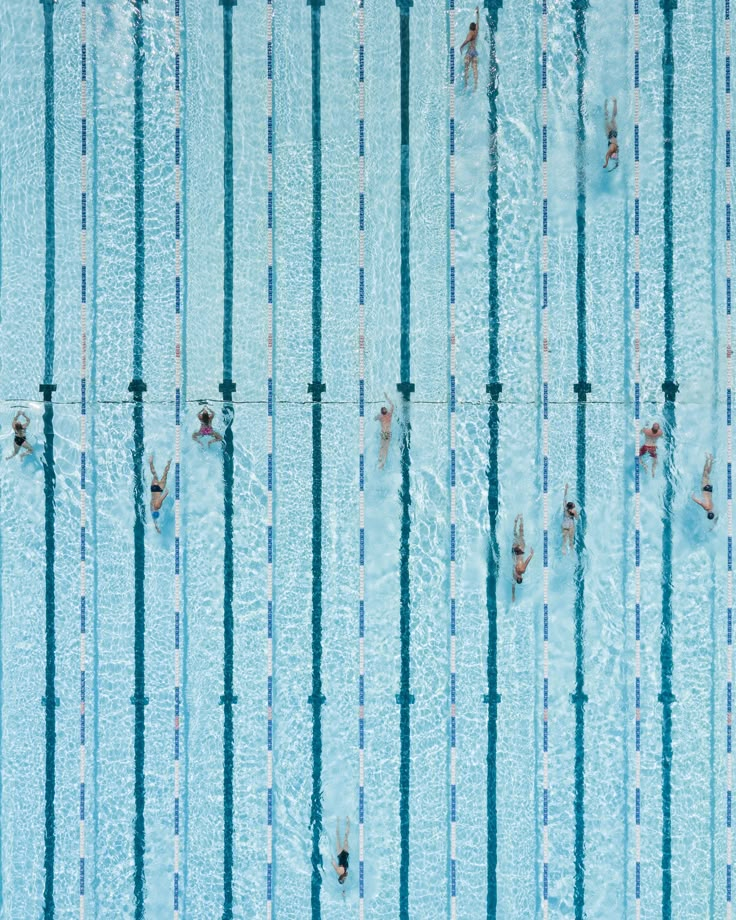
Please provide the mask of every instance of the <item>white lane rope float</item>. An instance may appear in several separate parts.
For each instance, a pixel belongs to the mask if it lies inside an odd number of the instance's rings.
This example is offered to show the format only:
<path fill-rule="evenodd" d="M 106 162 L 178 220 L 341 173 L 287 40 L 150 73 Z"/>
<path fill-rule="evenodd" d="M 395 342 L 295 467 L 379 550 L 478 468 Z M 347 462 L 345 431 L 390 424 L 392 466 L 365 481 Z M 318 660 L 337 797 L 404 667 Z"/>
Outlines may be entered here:
<path fill-rule="evenodd" d="M 726 394 L 727 414 L 726 423 L 727 463 L 727 659 L 726 667 L 727 681 L 726 768 L 726 919 L 732 920 L 732 792 L 733 765 L 732 756 L 733 672 L 733 524 L 732 501 L 732 395 L 733 375 L 732 352 L 732 293 L 731 210 L 732 204 L 731 177 L 731 29 L 730 0 L 725 0 L 724 23 L 725 65 L 725 226 L 726 336 Z"/>
<path fill-rule="evenodd" d="M 543 779 L 543 833 L 542 854 L 543 866 L 542 889 L 542 909 L 544 920 L 549 917 L 549 706 L 549 563 L 549 433 L 548 400 L 549 361 L 548 350 L 548 271 L 549 261 L 548 238 L 548 108 L 547 68 L 548 54 L 548 11 L 547 0 L 542 0 L 542 57 L 541 80 L 542 112 L 542 193 L 543 197 L 542 234 L 542 392 L 543 411 L 542 434 L 543 472 L 543 753 L 542 757 Z"/>
<path fill-rule="evenodd" d="M 86 0 L 80 0 L 81 128 L 81 177 L 80 256 L 81 288 L 80 326 L 80 552 L 79 590 L 80 594 L 80 749 L 79 832 L 79 920 L 85 920 L 86 827 L 85 823 L 86 805 L 86 626 L 87 606 L 86 583 L 86 526 L 87 504 L 86 472 L 87 456 L 87 62 L 87 43 Z"/>
<path fill-rule="evenodd" d="M 266 585 L 267 617 L 266 667 L 267 677 L 267 735 L 266 768 L 267 795 L 266 840 L 266 920 L 271 920 L 273 909 L 273 617 L 274 613 L 273 590 L 273 539 L 274 436 L 273 421 L 274 397 L 273 374 L 274 271 L 273 232 L 273 15 L 273 0 L 266 1 L 267 63 L 267 82 L 266 93 L 267 115 L 267 285 L 268 289 L 267 320 L 267 490 L 266 524 L 267 534 L 267 581 Z"/>
<path fill-rule="evenodd" d="M 449 123 L 449 352 L 450 372 L 449 376 L 450 394 L 449 438 L 450 484 L 450 696 L 450 790 L 450 920 L 457 920 L 457 797 L 456 774 L 457 760 L 456 707 L 456 403 L 456 347 L 455 324 L 456 316 L 455 293 L 455 212 L 455 0 L 448 0 L 449 32 L 448 89 Z"/>
<path fill-rule="evenodd" d="M 180 0 L 174 0 L 174 115 L 175 149 L 174 175 L 175 183 L 175 439 L 174 463 L 175 477 L 174 502 L 175 523 L 174 538 L 174 763 L 173 894 L 173 910 L 174 920 L 179 920 L 181 883 L 180 866 L 181 836 L 181 730 L 182 704 L 181 667 L 182 588 L 181 583 L 181 429 L 182 389 L 182 361 L 181 348 L 182 336 L 181 231 L 182 227 L 181 196 L 181 41 Z"/>
<path fill-rule="evenodd" d="M 634 594 L 635 632 L 635 918 L 640 920 L 641 912 L 641 497 L 640 493 L 641 467 L 639 455 L 639 446 L 641 422 L 640 333 L 640 139 L 640 43 L 639 0 L 634 0 L 634 230 L 634 448 L 634 485 L 635 549 Z"/>
<path fill-rule="evenodd" d="M 364 0 L 358 0 L 358 28 L 359 36 L 358 75 L 359 128 L 358 147 L 359 211 L 359 424 L 359 686 L 359 719 L 358 730 L 359 752 L 359 920 L 365 920 L 365 862 L 364 858 L 365 816 L 365 588 L 365 356 L 365 97 L 365 53 Z"/>

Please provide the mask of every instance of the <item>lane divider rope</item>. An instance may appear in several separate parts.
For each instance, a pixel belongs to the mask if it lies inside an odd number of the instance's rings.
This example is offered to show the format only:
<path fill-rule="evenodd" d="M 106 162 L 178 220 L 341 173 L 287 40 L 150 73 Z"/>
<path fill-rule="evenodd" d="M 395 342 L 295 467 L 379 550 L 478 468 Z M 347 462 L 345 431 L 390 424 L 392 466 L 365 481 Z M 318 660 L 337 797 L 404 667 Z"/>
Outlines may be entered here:
<path fill-rule="evenodd" d="M 634 489 L 635 545 L 634 595 L 635 611 L 635 918 L 640 920 L 641 912 L 641 567 L 641 513 L 639 444 L 641 424 L 640 335 L 640 165 L 639 157 L 640 81 L 640 39 L 639 0 L 634 0 L 634 229 L 634 437 Z"/>
<path fill-rule="evenodd" d="M 273 611 L 273 569 L 274 537 L 273 514 L 274 470 L 274 441 L 273 420 L 274 398 L 273 361 L 274 277 L 273 232 L 273 18 L 273 0 L 266 0 L 267 62 L 267 286 L 268 293 L 267 316 L 267 499 L 266 519 L 267 539 L 267 581 L 266 585 L 267 617 L 266 667 L 267 677 L 267 739 L 266 762 L 267 772 L 266 881 L 266 920 L 271 920 L 273 908 Z"/>
<path fill-rule="evenodd" d="M 182 364 L 181 229 L 182 225 L 181 204 L 181 41 L 180 0 L 174 0 L 174 53 L 175 85 L 174 100 L 175 158 L 174 168 L 175 188 L 175 444 L 174 458 L 175 478 L 174 502 L 175 524 L 174 555 L 174 823 L 173 907 L 174 920 L 179 920 L 181 879 L 180 872 L 180 795 L 181 716 L 182 712 L 181 664 L 181 621 L 182 617 L 181 564 L 181 446 Z"/>
<path fill-rule="evenodd" d="M 455 394 L 456 390 L 455 287 L 455 55 L 455 0 L 448 0 L 449 30 L 449 70 L 448 74 L 449 130 L 449 327 L 450 442 L 449 446 L 450 474 L 450 765 L 450 920 L 457 920 L 456 880 L 457 876 L 457 800 L 456 771 L 457 757 L 456 734 L 456 502 L 456 419 Z"/>
<path fill-rule="evenodd" d="M 359 121 L 358 156 L 359 188 L 359 726 L 359 920 L 365 920 L 365 855 L 364 851 L 365 823 L 365 640 L 365 411 L 365 82 L 365 55 L 364 0 L 358 0 L 359 57 L 358 61 Z"/>
<path fill-rule="evenodd" d="M 548 0 L 542 0 L 542 61 L 541 76 L 542 116 L 542 193 L 543 197 L 542 234 L 542 391 L 543 411 L 542 435 L 543 469 L 543 754 L 542 758 L 543 778 L 543 849 L 542 907 L 544 920 L 549 917 L 549 734 L 548 730 L 549 704 L 549 555 L 548 551 L 549 501 L 549 439 L 548 394 L 549 365 L 548 350 L 548 165 L 547 153 L 548 133 L 548 99 L 547 76 L 548 44 Z"/>
<path fill-rule="evenodd" d="M 80 0 L 81 130 L 81 162 L 80 268 L 81 274 L 80 340 L 80 567 L 79 575 L 80 607 L 80 737 L 79 850 L 79 920 L 85 919 L 86 822 L 86 616 L 87 610 L 86 581 L 86 527 L 87 505 L 86 476 L 87 450 L 87 214 L 87 53 L 86 0 Z"/>
<path fill-rule="evenodd" d="M 725 0 L 724 21 L 725 63 L 725 274 L 726 290 L 726 392 L 727 500 L 727 664 L 726 777 L 726 919 L 732 920 L 732 782 L 733 775 L 732 742 L 733 688 L 733 523 L 732 490 L 732 399 L 733 374 L 732 351 L 732 293 L 731 210 L 732 204 L 731 177 L 731 27 L 730 0 Z"/>

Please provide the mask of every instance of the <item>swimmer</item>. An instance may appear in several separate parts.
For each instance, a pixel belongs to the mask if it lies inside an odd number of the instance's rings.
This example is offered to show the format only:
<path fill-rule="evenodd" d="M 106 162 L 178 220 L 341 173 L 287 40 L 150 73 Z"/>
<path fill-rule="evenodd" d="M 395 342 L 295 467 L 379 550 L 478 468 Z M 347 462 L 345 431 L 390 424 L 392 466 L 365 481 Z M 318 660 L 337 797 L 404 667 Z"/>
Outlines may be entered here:
<path fill-rule="evenodd" d="M 332 858 L 331 863 L 337 874 L 339 884 L 344 884 L 348 875 L 349 853 L 349 843 L 350 821 L 349 817 L 346 817 L 346 827 L 344 839 L 341 844 L 340 838 L 339 825 L 339 818 L 336 823 L 336 844 L 337 862 Z"/>
<path fill-rule="evenodd" d="M 572 551 L 574 547 L 575 531 L 576 522 L 579 517 L 579 512 L 576 508 L 575 503 L 571 501 L 567 501 L 568 489 L 567 483 L 564 490 L 563 507 L 562 534 L 562 553 L 566 555 L 568 547 Z"/>
<path fill-rule="evenodd" d="M 209 437 L 208 447 L 214 443 L 222 441 L 222 436 L 212 428 L 212 422 L 215 416 L 214 412 L 205 405 L 198 414 L 198 419 L 200 422 L 200 429 L 192 435 L 193 440 L 201 444 L 202 437 Z"/>
<path fill-rule="evenodd" d="M 394 410 L 394 405 L 389 398 L 387 393 L 384 393 L 389 407 L 382 406 L 379 414 L 375 415 L 375 419 L 381 422 L 381 443 L 378 462 L 378 468 L 383 469 L 386 462 L 391 438 L 392 434 L 391 430 L 392 418 Z"/>
<path fill-rule="evenodd" d="M 10 460 L 22 450 L 24 451 L 23 456 L 27 456 L 33 453 L 33 449 L 26 437 L 27 428 L 30 424 L 30 419 L 23 410 L 17 412 L 11 424 L 14 436 L 14 448 L 12 453 L 6 457 L 6 460 Z M 23 417 L 24 422 L 20 421 Z"/>
<path fill-rule="evenodd" d="M 652 477 L 654 477 L 657 464 L 657 440 L 661 437 L 663 433 L 659 424 L 655 422 L 650 428 L 643 427 L 641 430 L 645 437 L 645 443 L 640 446 L 639 455 L 641 465 L 646 468 L 643 458 L 647 455 L 651 456 L 652 460 Z"/>
<path fill-rule="evenodd" d="M 704 509 L 709 520 L 713 521 L 715 517 L 712 495 L 713 488 L 710 479 L 710 475 L 714 459 L 712 455 L 708 453 L 705 460 L 701 481 L 702 498 L 698 498 L 693 492 L 692 500 Z"/>
<path fill-rule="evenodd" d="M 617 99 L 613 97 L 613 106 L 611 118 L 609 120 L 608 107 L 608 99 L 604 104 L 605 126 L 608 144 L 608 147 L 603 168 L 607 169 L 610 160 L 615 160 L 614 169 L 618 166 L 619 147 L 617 137 Z"/>
<path fill-rule="evenodd" d="M 523 576 L 534 554 L 533 548 L 531 548 L 528 557 L 524 560 L 525 545 L 524 532 L 523 516 L 520 514 L 515 517 L 512 551 L 514 557 L 512 591 L 512 603 L 515 599 L 515 589 L 517 584 L 521 584 L 523 580 Z"/>
<path fill-rule="evenodd" d="M 467 89 L 469 72 L 471 64 L 473 68 L 474 82 L 474 91 L 477 90 L 478 82 L 478 52 L 476 46 L 477 39 L 479 34 L 479 8 L 476 6 L 476 21 L 470 23 L 468 35 L 460 47 L 460 53 L 467 46 L 467 50 L 464 60 L 464 85 Z"/>
<path fill-rule="evenodd" d="M 158 522 L 162 505 L 169 493 L 166 487 L 167 476 L 171 465 L 171 459 L 167 462 L 161 479 L 159 479 L 154 468 L 153 455 L 149 456 L 149 464 L 152 476 L 152 480 L 150 488 L 151 496 L 150 505 L 152 518 L 157 532 L 161 533 Z"/>

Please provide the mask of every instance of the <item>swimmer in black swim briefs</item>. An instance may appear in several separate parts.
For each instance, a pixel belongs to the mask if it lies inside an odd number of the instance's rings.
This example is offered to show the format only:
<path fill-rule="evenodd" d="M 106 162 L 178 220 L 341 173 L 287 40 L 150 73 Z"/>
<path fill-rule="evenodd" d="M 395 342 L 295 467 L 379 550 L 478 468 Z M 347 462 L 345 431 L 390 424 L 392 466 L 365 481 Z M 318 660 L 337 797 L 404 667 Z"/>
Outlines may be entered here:
<path fill-rule="evenodd" d="M 152 480 L 150 488 L 151 496 L 150 502 L 151 514 L 156 531 L 161 533 L 158 521 L 159 519 L 162 505 L 169 493 L 166 487 L 167 477 L 171 463 L 171 459 L 167 462 L 162 476 L 159 480 L 154 465 L 152 454 L 149 458 L 149 464 L 152 476 Z"/>
<path fill-rule="evenodd" d="M 27 456 L 33 452 L 32 447 L 28 441 L 26 435 L 27 429 L 30 423 L 30 419 L 25 412 L 21 410 L 16 413 L 12 423 L 12 428 L 14 436 L 14 448 L 12 453 L 5 458 L 8 460 L 15 456 L 22 450 L 24 451 L 23 456 Z"/>
<path fill-rule="evenodd" d="M 706 513 L 709 520 L 715 520 L 715 515 L 712 495 L 713 489 L 710 480 L 710 475 L 714 459 L 712 455 L 708 453 L 706 457 L 701 480 L 701 486 L 702 498 L 697 498 L 694 493 L 691 498 L 695 503 L 702 507 Z"/>
<path fill-rule="evenodd" d="M 339 818 L 336 823 L 336 840 L 337 862 L 333 859 L 331 862 L 337 874 L 339 884 L 344 884 L 348 874 L 349 856 L 349 844 L 350 818 L 346 816 L 345 833 L 342 843 L 340 839 L 339 822 Z"/>

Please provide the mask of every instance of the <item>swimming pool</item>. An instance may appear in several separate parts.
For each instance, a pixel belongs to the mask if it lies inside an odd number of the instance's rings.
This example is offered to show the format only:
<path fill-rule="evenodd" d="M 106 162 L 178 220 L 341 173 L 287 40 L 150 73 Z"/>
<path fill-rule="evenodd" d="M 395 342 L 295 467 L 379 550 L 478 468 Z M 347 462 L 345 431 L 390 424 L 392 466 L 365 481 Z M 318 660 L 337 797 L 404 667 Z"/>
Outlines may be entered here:
<path fill-rule="evenodd" d="M 27 411 L 33 456 L 2 463 L 0 543 L 0 917 L 298 918 L 731 917 L 731 528 L 730 323 L 730 6 L 681 0 L 616 0 L 611 4 L 485 0 L 479 12 L 479 91 L 464 88 L 464 42 L 475 6 L 406 0 L 5 2 L 0 13 L 0 282 L 2 441 L 8 455 L 16 411 Z M 535 555 L 512 604 L 511 549 L 517 513 Z M 604 173 L 604 101 L 617 97 L 620 167 Z M 349 879 L 341 887 L 333 870 L 335 822 L 351 818 Z M 636 459 L 642 426 L 664 425 L 656 477 Z M 564 484 L 581 511 L 573 554 L 560 552 Z M 713 452 L 713 525 L 693 502 L 706 452 Z M 206 403 L 224 440 L 207 447 L 191 440 Z M 161 516 L 152 520 L 150 454 L 158 477 L 172 458 Z M 391 441 L 374 416 L 395 403 Z"/>

